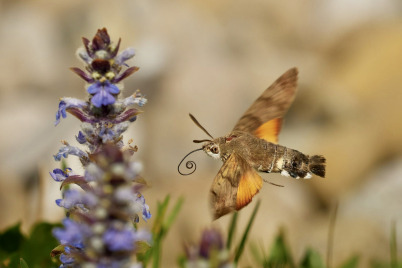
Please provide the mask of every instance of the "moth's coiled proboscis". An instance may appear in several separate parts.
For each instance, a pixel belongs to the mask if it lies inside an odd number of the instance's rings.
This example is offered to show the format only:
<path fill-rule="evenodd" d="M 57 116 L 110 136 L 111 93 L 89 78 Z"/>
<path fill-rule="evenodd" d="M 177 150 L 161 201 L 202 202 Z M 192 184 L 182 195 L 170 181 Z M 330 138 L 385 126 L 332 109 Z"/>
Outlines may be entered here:
<path fill-rule="evenodd" d="M 187 161 L 185 165 L 187 169 L 192 170 L 188 173 L 183 173 L 180 171 L 180 167 L 184 160 L 191 154 L 197 151 L 203 150 L 203 148 L 199 148 L 199 149 L 194 150 L 187 154 L 180 162 L 178 166 L 178 171 L 181 175 L 185 176 L 193 174 L 196 170 L 196 164 L 195 162 L 191 160 Z"/>

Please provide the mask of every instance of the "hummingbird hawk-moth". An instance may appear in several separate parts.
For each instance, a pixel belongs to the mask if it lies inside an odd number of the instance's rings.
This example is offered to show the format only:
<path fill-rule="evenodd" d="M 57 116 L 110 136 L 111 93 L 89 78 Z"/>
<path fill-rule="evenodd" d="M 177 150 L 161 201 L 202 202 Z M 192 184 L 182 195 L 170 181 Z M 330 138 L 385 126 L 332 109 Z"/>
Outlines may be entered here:
<path fill-rule="evenodd" d="M 228 135 L 214 139 L 190 113 L 191 118 L 195 124 L 203 130 L 211 139 L 194 140 L 195 144 L 204 142 L 201 148 L 191 152 L 183 158 L 178 167 L 188 155 L 195 151 L 202 150 L 212 157 L 223 161 L 223 165 L 214 179 L 210 191 L 210 199 L 214 220 L 230 212 L 239 210 L 249 204 L 262 187 L 263 180 L 257 172 L 275 173 L 296 178 L 311 178 L 312 174 L 325 178 L 325 158 L 319 154 L 310 156 L 293 149 L 277 144 L 282 122 L 282 118 L 289 108 L 294 99 L 297 88 L 297 78 L 298 72 L 296 68 L 292 68 L 279 77 L 273 84 L 264 91 L 242 116 Z M 192 174 L 195 170 L 194 162 L 188 161 L 185 166 L 190 169 L 194 167 L 193 171 L 187 174 L 179 173 L 183 175 Z"/>

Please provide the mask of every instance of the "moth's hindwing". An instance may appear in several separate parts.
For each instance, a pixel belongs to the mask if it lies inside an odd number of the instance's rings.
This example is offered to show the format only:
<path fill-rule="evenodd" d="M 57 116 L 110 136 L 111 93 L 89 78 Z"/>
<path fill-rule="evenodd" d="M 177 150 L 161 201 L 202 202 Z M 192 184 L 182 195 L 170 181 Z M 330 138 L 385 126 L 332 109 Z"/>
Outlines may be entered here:
<path fill-rule="evenodd" d="M 281 128 L 282 120 L 281 118 L 278 118 L 271 120 L 263 124 L 255 130 L 254 135 L 269 142 L 276 143 L 278 142 L 278 136 Z"/>
<path fill-rule="evenodd" d="M 234 153 L 231 154 L 231 155 L 223 165 L 214 179 L 211 189 L 211 203 L 213 211 L 214 219 L 216 219 L 224 215 L 233 211 L 238 210 L 250 203 L 254 195 L 256 195 L 262 186 L 262 179 L 252 167 L 243 159 Z"/>

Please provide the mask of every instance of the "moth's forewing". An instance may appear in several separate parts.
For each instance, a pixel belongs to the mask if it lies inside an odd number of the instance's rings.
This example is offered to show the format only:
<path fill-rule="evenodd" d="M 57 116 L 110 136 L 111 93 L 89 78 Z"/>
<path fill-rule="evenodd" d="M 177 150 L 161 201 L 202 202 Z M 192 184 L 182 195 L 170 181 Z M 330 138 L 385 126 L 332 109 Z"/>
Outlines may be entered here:
<path fill-rule="evenodd" d="M 297 88 L 297 78 L 298 72 L 296 68 L 292 68 L 286 72 L 280 77 L 269 87 L 262 94 L 250 107 L 239 120 L 233 130 L 244 131 L 248 132 L 256 136 L 256 131 L 267 122 L 278 118 L 282 118 L 289 108 L 294 99 Z M 276 124 L 276 128 L 262 128 L 267 133 L 262 135 L 262 129 L 260 132 L 261 138 L 274 136 L 275 138 L 279 134 L 280 126 L 280 119 L 279 121 L 275 121 L 271 124 Z M 267 132 L 272 130 L 272 133 Z"/>
<path fill-rule="evenodd" d="M 243 159 L 235 153 L 232 153 L 231 155 L 223 165 L 214 179 L 211 188 L 210 198 L 214 219 L 216 219 L 224 215 L 233 211 L 238 210 L 250 203 L 254 195 L 258 193 L 262 186 L 262 179 L 252 167 Z"/>

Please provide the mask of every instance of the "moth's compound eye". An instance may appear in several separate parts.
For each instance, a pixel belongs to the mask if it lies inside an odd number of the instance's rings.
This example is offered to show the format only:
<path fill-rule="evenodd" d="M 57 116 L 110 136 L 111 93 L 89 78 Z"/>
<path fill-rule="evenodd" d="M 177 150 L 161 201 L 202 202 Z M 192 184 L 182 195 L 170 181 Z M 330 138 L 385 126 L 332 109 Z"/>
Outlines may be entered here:
<path fill-rule="evenodd" d="M 214 154 L 218 154 L 219 152 L 219 150 L 217 146 L 214 146 L 210 148 L 210 151 Z"/>

